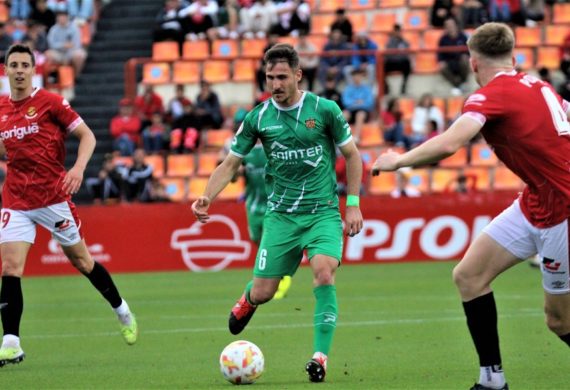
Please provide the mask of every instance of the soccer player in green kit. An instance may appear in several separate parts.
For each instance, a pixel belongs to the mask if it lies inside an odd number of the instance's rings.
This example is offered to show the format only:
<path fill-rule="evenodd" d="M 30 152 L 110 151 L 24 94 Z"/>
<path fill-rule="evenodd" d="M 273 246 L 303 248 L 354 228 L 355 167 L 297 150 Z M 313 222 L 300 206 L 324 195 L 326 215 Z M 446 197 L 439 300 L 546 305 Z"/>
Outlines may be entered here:
<path fill-rule="evenodd" d="M 247 155 L 259 139 L 268 158 L 265 181 L 268 195 L 267 210 L 264 219 L 264 229 L 255 263 L 253 280 L 247 284 L 245 291 L 230 313 L 229 326 L 231 334 L 238 334 L 244 329 L 259 305 L 272 299 L 282 276 L 294 274 L 302 258 L 303 249 L 307 251 L 313 275 L 313 292 L 316 299 L 314 322 L 314 336 L 313 355 L 305 367 L 311 381 L 320 383 L 325 378 L 328 354 L 330 349 L 338 315 L 334 273 L 340 264 L 343 244 L 343 228 L 336 191 L 335 148 L 339 147 L 347 162 L 347 204 L 343 227 L 347 235 L 353 236 L 361 231 L 363 223 L 358 197 L 362 172 L 361 158 L 343 114 L 336 103 L 297 88 L 302 76 L 297 52 L 288 44 L 277 44 L 265 53 L 267 86 L 273 97 L 254 108 L 247 116 L 235 136 L 229 154 L 213 173 L 202 196 L 192 204 L 192 211 L 198 220 L 205 223 L 208 219 L 208 209 L 212 201 L 232 179 Z"/>

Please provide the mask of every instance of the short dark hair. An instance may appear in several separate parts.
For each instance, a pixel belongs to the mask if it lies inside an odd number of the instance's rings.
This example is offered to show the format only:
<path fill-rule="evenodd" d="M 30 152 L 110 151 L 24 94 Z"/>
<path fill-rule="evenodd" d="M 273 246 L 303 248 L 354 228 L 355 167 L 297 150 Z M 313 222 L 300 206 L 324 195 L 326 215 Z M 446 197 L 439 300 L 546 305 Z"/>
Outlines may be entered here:
<path fill-rule="evenodd" d="M 29 46 L 22 44 L 12 44 L 14 45 L 10 46 L 6 53 L 5 58 L 4 65 L 7 66 L 8 64 L 8 60 L 11 54 L 16 53 L 25 53 L 29 54 L 31 58 L 32 66 L 35 66 L 35 57 L 33 53 L 33 52 Z"/>
<path fill-rule="evenodd" d="M 293 47 L 289 44 L 276 44 L 267 51 L 264 56 L 264 62 L 268 65 L 274 65 L 279 62 L 285 62 L 293 69 L 299 69 L 299 58 L 298 54 Z"/>

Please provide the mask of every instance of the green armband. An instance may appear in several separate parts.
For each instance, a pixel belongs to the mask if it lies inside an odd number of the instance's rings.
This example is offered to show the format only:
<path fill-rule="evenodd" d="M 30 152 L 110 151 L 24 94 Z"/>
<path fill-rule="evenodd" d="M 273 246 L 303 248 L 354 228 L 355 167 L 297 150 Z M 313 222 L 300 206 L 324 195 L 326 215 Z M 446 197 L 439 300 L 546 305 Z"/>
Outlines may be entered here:
<path fill-rule="evenodd" d="M 347 195 L 346 204 L 346 206 L 351 207 L 359 207 L 359 196 L 355 195 Z"/>

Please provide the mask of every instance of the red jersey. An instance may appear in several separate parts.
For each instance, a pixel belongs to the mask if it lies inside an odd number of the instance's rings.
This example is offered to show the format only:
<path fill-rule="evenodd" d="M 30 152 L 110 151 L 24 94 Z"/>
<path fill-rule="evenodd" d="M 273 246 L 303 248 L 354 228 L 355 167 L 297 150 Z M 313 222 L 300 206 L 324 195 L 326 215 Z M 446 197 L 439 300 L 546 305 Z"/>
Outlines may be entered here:
<path fill-rule="evenodd" d="M 14 101 L 8 96 L 0 96 L 0 137 L 7 151 L 7 175 L 2 195 L 3 207 L 18 210 L 30 210 L 70 200 L 70 196 L 62 191 L 62 182 L 66 172 L 64 165 L 65 153 L 64 141 L 68 133 L 74 130 L 82 121 L 81 117 L 72 109 L 67 101 L 62 97 L 42 89 L 35 89 L 29 97 L 19 101 Z"/>
<path fill-rule="evenodd" d="M 500 160 L 527 184 L 521 196 L 521 208 L 526 217 L 534 226 L 542 228 L 556 225 L 570 216 L 570 127 L 566 113 L 568 105 L 554 90 L 551 85 L 532 76 L 513 71 L 499 73 L 495 78 L 468 98 L 463 107 L 463 112 L 483 124 L 481 132 Z"/>

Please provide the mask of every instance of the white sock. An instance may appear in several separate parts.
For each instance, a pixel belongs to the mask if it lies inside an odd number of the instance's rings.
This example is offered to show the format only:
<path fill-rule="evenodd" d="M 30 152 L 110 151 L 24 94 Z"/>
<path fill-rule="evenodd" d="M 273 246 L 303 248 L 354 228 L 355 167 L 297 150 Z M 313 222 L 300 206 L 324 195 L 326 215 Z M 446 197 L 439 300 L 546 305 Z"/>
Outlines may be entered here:
<path fill-rule="evenodd" d="M 10 334 L 8 334 L 3 336 L 2 345 L 3 348 L 20 348 L 20 338 L 17 336 Z"/>
<path fill-rule="evenodd" d="M 130 309 L 126 301 L 123 298 L 121 305 L 118 307 L 113 309 L 117 315 L 121 323 L 125 325 L 130 325 L 131 323 L 131 314 Z"/>
<path fill-rule="evenodd" d="M 324 361 L 324 366 L 326 370 L 328 356 L 321 352 L 315 352 L 312 357 L 312 358 L 317 360 L 320 361 Z"/>
<path fill-rule="evenodd" d="M 502 370 L 501 366 L 487 366 L 483 367 L 480 367 L 480 377 L 478 383 L 484 386 L 495 389 L 500 389 L 504 387 L 506 382 L 503 370 Z"/>

